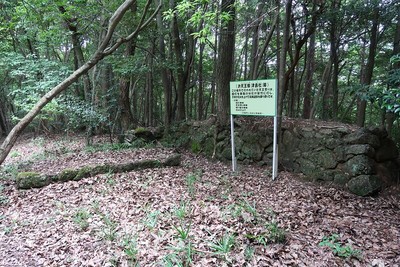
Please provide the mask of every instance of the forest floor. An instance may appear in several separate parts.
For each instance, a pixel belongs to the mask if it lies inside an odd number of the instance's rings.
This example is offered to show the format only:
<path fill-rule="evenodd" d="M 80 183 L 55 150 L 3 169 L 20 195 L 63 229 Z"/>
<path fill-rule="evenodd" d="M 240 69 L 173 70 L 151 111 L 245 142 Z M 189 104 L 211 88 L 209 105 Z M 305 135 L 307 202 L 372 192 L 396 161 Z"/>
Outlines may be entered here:
<path fill-rule="evenodd" d="M 41 189 L 18 190 L 10 177 L 17 172 L 17 167 L 49 173 L 58 172 L 65 168 L 109 162 L 134 161 L 141 159 L 161 157 L 175 152 L 173 148 L 154 147 L 135 149 L 120 149 L 115 145 L 107 145 L 107 138 L 96 139 L 92 147 L 87 148 L 82 137 L 53 136 L 52 137 L 22 138 L 14 148 L 0 169 L 0 266 L 225 266 L 400 266 L 400 195 L 397 191 L 374 197 L 358 197 L 342 190 L 304 182 L 295 174 L 280 171 L 278 179 L 272 182 L 269 167 L 241 166 L 237 173 L 232 173 L 230 165 L 187 152 L 182 152 L 182 164 L 178 167 L 148 169 L 123 173 L 107 173 L 76 181 L 52 184 Z"/>

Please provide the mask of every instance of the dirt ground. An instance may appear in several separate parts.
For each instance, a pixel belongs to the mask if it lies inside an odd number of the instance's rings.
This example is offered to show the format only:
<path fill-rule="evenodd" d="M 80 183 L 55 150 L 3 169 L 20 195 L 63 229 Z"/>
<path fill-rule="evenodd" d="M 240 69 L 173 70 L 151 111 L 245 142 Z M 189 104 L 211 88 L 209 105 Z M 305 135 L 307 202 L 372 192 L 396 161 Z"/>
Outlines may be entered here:
<path fill-rule="evenodd" d="M 86 148 L 82 137 L 51 136 L 53 137 L 22 138 L 0 168 L 0 266 L 196 266 L 400 266 L 400 195 L 394 191 L 379 196 L 362 198 L 341 190 L 303 182 L 297 174 L 280 172 L 277 180 L 272 181 L 270 167 L 240 166 L 238 173 L 232 173 L 229 165 L 181 150 L 183 163 L 178 167 L 149 169 L 124 173 L 108 173 L 76 181 L 52 184 L 41 189 L 17 190 L 11 178 L 18 171 L 16 167 L 47 173 L 57 173 L 63 169 L 109 162 L 134 161 L 150 158 L 155 159 L 177 152 L 172 148 L 154 147 L 148 148 L 116 150 L 106 145 L 107 138 L 96 139 L 94 148 Z"/>

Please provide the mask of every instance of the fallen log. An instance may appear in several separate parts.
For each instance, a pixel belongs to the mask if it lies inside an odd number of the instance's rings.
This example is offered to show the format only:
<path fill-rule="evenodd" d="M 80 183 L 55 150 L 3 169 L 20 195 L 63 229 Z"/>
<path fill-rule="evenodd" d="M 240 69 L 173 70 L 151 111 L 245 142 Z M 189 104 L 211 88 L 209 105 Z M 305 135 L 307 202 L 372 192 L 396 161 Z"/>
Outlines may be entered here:
<path fill-rule="evenodd" d="M 54 174 L 50 175 L 43 174 L 36 172 L 21 172 L 17 174 L 16 181 L 16 185 L 18 189 L 23 189 L 40 188 L 56 182 L 78 181 L 84 178 L 106 173 L 118 173 L 151 168 L 158 168 L 174 166 L 179 166 L 181 162 L 181 154 L 174 154 L 162 160 L 146 160 L 117 164 L 104 164 L 92 166 L 86 166 L 76 169 L 66 169 L 55 175 Z"/>

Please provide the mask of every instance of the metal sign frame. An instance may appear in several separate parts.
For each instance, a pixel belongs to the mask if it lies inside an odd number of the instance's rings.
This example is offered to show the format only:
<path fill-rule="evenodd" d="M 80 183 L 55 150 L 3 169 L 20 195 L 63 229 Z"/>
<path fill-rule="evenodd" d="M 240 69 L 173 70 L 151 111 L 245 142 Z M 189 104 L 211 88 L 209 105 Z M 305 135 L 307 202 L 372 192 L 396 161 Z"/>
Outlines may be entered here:
<path fill-rule="evenodd" d="M 230 99 L 231 135 L 232 157 L 232 169 L 234 173 L 237 169 L 237 162 L 235 152 L 234 129 L 234 115 L 255 116 L 274 116 L 273 147 L 273 167 L 272 178 L 274 181 L 277 176 L 278 157 L 277 136 L 277 102 L 278 96 L 277 83 L 277 79 L 267 79 L 265 80 L 235 81 L 230 81 Z"/>

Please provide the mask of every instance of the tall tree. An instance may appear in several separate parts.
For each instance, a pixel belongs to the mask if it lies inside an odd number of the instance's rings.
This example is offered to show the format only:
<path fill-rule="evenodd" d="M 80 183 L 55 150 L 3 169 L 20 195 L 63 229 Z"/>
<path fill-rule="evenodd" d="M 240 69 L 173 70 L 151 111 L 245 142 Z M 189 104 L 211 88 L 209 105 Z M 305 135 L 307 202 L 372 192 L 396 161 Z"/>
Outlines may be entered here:
<path fill-rule="evenodd" d="M 216 67 L 217 75 L 217 79 L 216 83 L 218 104 L 217 103 L 218 121 L 222 124 L 226 124 L 229 120 L 229 98 L 230 82 L 233 77 L 234 60 L 235 42 L 235 0 L 222 0 L 221 7 L 221 14 L 228 15 L 226 19 L 222 19 L 219 37 L 217 65 Z"/>
<path fill-rule="evenodd" d="M 310 36 L 310 38 L 309 43 L 307 47 L 306 58 L 306 64 L 305 68 L 306 74 L 303 95 L 304 93 L 303 106 L 303 113 L 302 117 L 305 119 L 310 119 L 311 117 L 311 109 L 312 105 L 311 102 L 312 96 L 311 96 L 313 84 L 313 80 L 315 69 L 315 55 L 316 35 L 315 33 Z"/>
<path fill-rule="evenodd" d="M 157 22 L 158 33 L 159 43 L 158 50 L 159 48 L 159 56 L 162 63 L 161 68 L 161 77 L 164 95 L 164 119 L 165 131 L 167 132 L 169 131 L 169 127 L 172 121 L 172 96 L 173 98 L 172 89 L 171 72 L 166 63 L 167 62 L 166 49 L 165 39 L 166 31 L 163 21 L 161 9 L 156 18 Z M 159 0 L 160 6 L 163 1 Z"/>
<path fill-rule="evenodd" d="M 374 0 L 370 6 L 372 15 L 371 16 L 371 28 L 369 32 L 369 44 L 368 55 L 366 64 L 362 66 L 361 76 L 360 78 L 360 82 L 363 87 L 367 87 L 371 85 L 375 63 L 375 59 L 377 50 L 379 30 L 379 22 L 380 14 L 379 1 Z M 357 126 L 363 127 L 365 123 L 367 100 L 359 97 L 357 105 Z"/>

